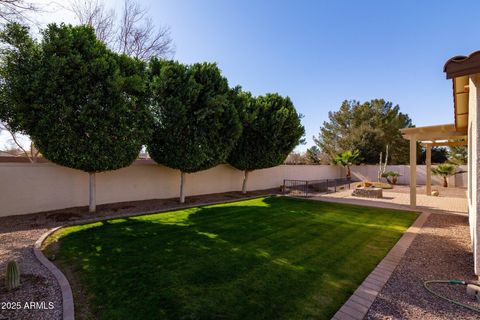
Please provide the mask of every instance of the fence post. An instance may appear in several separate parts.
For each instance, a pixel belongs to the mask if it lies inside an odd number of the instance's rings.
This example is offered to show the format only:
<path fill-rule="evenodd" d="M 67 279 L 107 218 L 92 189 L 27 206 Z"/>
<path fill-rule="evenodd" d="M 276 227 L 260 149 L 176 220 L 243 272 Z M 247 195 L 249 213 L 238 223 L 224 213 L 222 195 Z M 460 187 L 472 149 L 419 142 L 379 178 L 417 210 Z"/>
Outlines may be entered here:
<path fill-rule="evenodd" d="M 308 197 L 308 180 L 304 181 L 306 182 L 305 197 Z"/>
<path fill-rule="evenodd" d="M 286 181 L 284 178 L 283 183 L 283 187 L 282 192 L 284 196 L 286 193 Z"/>

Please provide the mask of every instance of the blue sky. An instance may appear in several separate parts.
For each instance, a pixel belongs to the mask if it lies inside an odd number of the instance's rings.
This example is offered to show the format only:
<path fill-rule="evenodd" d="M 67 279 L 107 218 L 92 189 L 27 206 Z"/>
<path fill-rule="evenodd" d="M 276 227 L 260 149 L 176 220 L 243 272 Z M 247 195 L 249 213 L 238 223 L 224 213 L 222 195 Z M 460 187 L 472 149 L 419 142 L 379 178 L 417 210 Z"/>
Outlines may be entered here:
<path fill-rule="evenodd" d="M 217 62 L 232 86 L 239 85 L 257 95 L 269 92 L 278 92 L 291 98 L 300 113 L 304 114 L 303 123 L 306 129 L 307 146 L 298 147 L 302 151 L 313 144 L 312 136 L 317 134 L 329 111 L 336 110 L 344 99 L 368 100 L 374 98 L 383 98 L 400 105 L 402 111 L 408 113 L 417 126 L 453 123 L 451 82 L 446 80 L 443 71 L 444 61 L 455 55 L 467 54 L 480 48 L 480 34 L 478 28 L 479 1 L 462 1 L 461 5 L 452 1 L 368 1 L 279 1 L 267 0 L 261 1 L 245 0 L 239 1 L 211 0 L 141 0 L 156 24 L 170 26 L 176 49 L 175 59 L 185 63 L 204 61 Z M 69 12 L 46 15 L 45 21 L 73 21 Z M 118 6 L 122 1 L 110 1 L 109 4 Z"/>
<path fill-rule="evenodd" d="M 402 111 L 408 113 L 416 125 L 433 125 L 453 122 L 451 82 L 446 80 L 443 71 L 443 65 L 448 58 L 480 49 L 480 37 L 478 26 L 479 1 L 465 1 L 460 5 L 446 1 L 259 1 L 184 0 L 180 1 L 143 1 L 149 6 L 156 21 L 170 25 L 177 49 L 175 58 L 183 62 L 216 61 L 232 86 L 238 84 L 257 95 L 275 91 L 291 97 L 300 113 L 305 115 L 303 122 L 306 128 L 307 147 L 313 144 L 312 136 L 317 135 L 321 124 L 326 120 L 328 111 L 337 109 L 344 99 L 367 100 L 373 98 L 384 98 L 400 105 Z"/>

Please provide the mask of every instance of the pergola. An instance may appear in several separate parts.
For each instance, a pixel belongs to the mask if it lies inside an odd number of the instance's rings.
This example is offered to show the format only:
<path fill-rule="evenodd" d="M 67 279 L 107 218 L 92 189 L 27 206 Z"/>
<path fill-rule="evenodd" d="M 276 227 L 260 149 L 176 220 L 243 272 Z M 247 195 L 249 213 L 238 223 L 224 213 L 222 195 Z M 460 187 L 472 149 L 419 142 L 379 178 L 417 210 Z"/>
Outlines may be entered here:
<path fill-rule="evenodd" d="M 467 145 L 467 132 L 466 128 L 459 128 L 454 124 L 447 124 L 441 125 L 409 128 L 401 129 L 401 132 L 404 138 L 410 141 L 410 204 L 412 208 L 416 208 L 416 178 L 417 146 L 418 141 L 426 150 L 426 194 L 431 196 L 431 148 L 435 146 L 456 146 Z M 456 120 L 458 119 L 456 114 Z"/>

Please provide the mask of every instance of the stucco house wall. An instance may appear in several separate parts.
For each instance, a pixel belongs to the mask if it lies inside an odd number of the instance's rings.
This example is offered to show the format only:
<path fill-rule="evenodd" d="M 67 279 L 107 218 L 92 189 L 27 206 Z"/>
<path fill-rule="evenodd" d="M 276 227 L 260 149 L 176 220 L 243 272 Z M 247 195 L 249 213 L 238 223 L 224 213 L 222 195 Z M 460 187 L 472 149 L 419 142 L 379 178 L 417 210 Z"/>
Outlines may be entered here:
<path fill-rule="evenodd" d="M 469 221 L 471 234 L 472 246 L 474 257 L 474 270 L 476 275 L 480 276 L 480 220 L 478 217 L 478 213 L 480 209 L 480 192 L 477 190 L 480 185 L 479 167 L 480 163 L 480 145 L 479 141 L 480 135 L 480 129 L 479 125 L 480 121 L 480 113 L 477 111 L 480 104 L 480 85 L 478 75 L 471 75 L 469 81 L 469 102 L 468 147 L 468 195 Z"/>

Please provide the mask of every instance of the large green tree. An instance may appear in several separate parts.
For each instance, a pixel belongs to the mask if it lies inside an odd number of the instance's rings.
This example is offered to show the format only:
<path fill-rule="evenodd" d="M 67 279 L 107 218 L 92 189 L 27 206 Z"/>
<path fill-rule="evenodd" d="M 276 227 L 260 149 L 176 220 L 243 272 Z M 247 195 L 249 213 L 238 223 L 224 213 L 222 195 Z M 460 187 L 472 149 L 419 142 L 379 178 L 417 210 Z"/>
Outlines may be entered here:
<path fill-rule="evenodd" d="M 399 106 L 386 101 L 382 99 L 377 99 L 361 103 L 357 101 L 344 101 L 339 110 L 328 114 L 329 120 L 324 122 L 320 130 L 318 137 L 314 137 L 315 142 L 322 151 L 333 159 L 334 156 L 344 150 L 359 150 L 360 154 L 360 161 L 369 164 L 374 164 L 378 162 L 380 153 L 389 145 L 390 153 L 389 163 L 394 164 L 404 164 L 409 162 L 409 142 L 402 137 L 399 129 L 413 126 L 411 120 L 408 115 L 401 112 Z"/>
<path fill-rule="evenodd" d="M 444 163 L 448 161 L 448 152 L 447 148 L 443 147 L 432 147 L 431 150 L 431 163 L 438 164 Z M 421 164 L 426 164 L 426 149 L 422 147 L 419 162 Z"/>
<path fill-rule="evenodd" d="M 462 165 L 467 164 L 468 160 L 468 150 L 467 146 L 450 146 L 448 150 L 448 160 L 452 163 L 458 165 Z"/>
<path fill-rule="evenodd" d="M 137 157 L 150 132 L 150 115 L 146 106 L 145 67 L 142 62 L 110 51 L 96 37 L 92 27 L 50 24 L 42 33 L 42 39 L 38 43 L 29 36 L 28 28 L 13 24 L 6 27 L 0 35 L 5 46 L 1 53 L 0 75 L 3 80 L 0 85 L 0 118 L 16 130 L 29 135 L 35 145 L 46 159 L 64 166 L 88 172 L 90 179 L 90 199 L 89 208 L 91 212 L 95 212 L 95 173 L 122 168 L 131 164 Z"/>
<path fill-rule="evenodd" d="M 154 119 L 153 132 L 147 146 L 150 156 L 158 163 L 181 171 L 180 195 L 180 203 L 185 202 L 185 174 L 204 170 L 225 162 L 241 132 L 241 128 L 232 92 L 217 66 L 211 63 L 199 63 L 187 66 L 173 61 L 162 61 L 154 59 L 149 63 L 151 101 L 150 102 Z"/>
<path fill-rule="evenodd" d="M 305 132 L 300 120 L 300 116 L 297 112 L 291 100 L 287 97 L 283 97 L 276 93 L 271 93 L 264 96 L 254 97 L 245 93 L 240 93 L 239 100 L 237 104 L 241 121 L 243 126 L 243 131 L 241 137 L 237 142 L 228 159 L 228 163 L 240 170 L 244 170 L 244 176 L 242 189 L 242 193 L 246 193 L 248 173 L 257 169 L 267 168 L 279 165 L 283 163 L 290 152 L 299 144 L 301 139 Z"/>
<path fill-rule="evenodd" d="M 318 164 L 322 164 L 322 156 L 323 156 L 320 150 L 317 146 L 312 146 L 306 150 L 305 155 L 307 164 L 315 165 Z"/>

